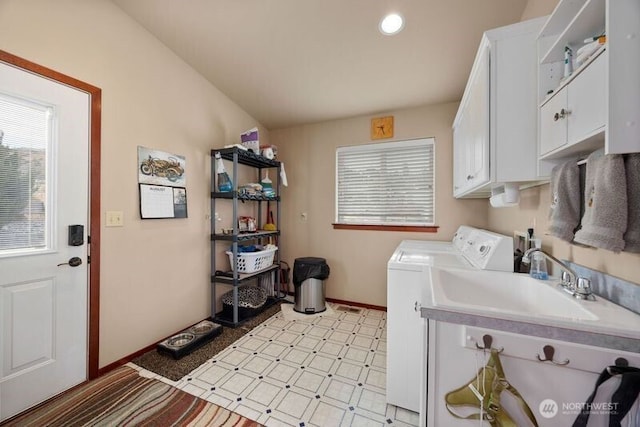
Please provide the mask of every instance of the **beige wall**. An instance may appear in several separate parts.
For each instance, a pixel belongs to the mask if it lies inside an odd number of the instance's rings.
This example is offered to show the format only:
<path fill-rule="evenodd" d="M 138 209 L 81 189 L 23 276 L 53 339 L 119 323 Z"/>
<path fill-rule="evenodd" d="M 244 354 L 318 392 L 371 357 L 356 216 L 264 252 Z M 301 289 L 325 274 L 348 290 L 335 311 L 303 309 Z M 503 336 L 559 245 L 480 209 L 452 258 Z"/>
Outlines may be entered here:
<path fill-rule="evenodd" d="M 209 233 L 210 149 L 237 141 L 241 132 L 258 123 L 109 1 L 97 0 L 64 0 L 53 2 L 46 0 L 1 0 L 0 5 L 0 48 L 12 53 L 102 88 L 102 224 L 106 210 L 124 211 L 124 228 L 102 228 L 100 366 L 104 366 L 155 342 L 176 331 L 209 316 Z M 140 221 L 139 217 L 137 179 L 137 145 L 159 149 L 186 156 L 189 219 Z M 263 128 L 262 136 L 265 141 L 268 136 Z"/>
<path fill-rule="evenodd" d="M 610 274 L 635 283 L 640 283 L 640 254 L 634 254 L 622 252 L 617 254 L 606 250 L 581 247 L 569 244 L 559 239 L 545 234 L 548 227 L 548 215 L 550 207 L 550 186 L 548 184 L 520 191 L 521 202 L 519 206 L 510 208 L 489 208 L 488 219 L 488 228 L 494 231 L 506 234 L 512 234 L 515 230 L 524 232 L 535 224 L 535 233 L 541 237 L 543 242 L 543 249 L 560 259 L 566 259 L 581 265 Z"/>
<path fill-rule="evenodd" d="M 540 234 L 543 240 L 543 247 L 555 256 L 561 259 L 567 259 L 576 263 L 640 284 L 640 254 L 632 254 L 623 252 L 618 254 L 605 250 L 587 248 L 571 245 L 551 236 L 545 235 L 548 225 L 548 215 L 550 207 L 550 185 L 545 185 L 521 191 L 521 201 L 518 207 L 499 209 L 489 207 L 488 220 L 488 227 L 494 231 L 509 234 L 515 231 L 524 231 L 535 224 L 536 228 L 536 234 Z M 558 0 L 530 0 L 522 16 L 523 20 L 551 13 L 556 5 Z"/>
<path fill-rule="evenodd" d="M 282 257 L 292 265 L 296 257 L 311 256 L 325 257 L 331 269 L 330 278 L 326 281 L 327 297 L 382 306 L 386 306 L 386 263 L 397 245 L 404 239 L 450 240 L 460 223 L 484 227 L 487 222 L 486 200 L 457 200 L 452 197 L 452 136 L 451 125 L 459 103 L 446 104 L 386 112 L 394 116 L 395 128 L 394 140 L 435 137 L 436 143 L 436 222 L 440 229 L 436 234 L 424 233 L 336 230 L 331 227 L 335 217 L 335 152 L 337 147 L 370 143 L 370 115 L 292 128 L 271 131 L 271 141 L 278 146 L 281 158 L 285 164 L 290 186 L 283 191 L 283 216 Z M 301 219 L 301 213 L 307 213 L 307 222 Z"/>
<path fill-rule="evenodd" d="M 521 17 L 522 21 L 539 17 L 551 14 L 558 3 L 558 0 L 529 0 Z"/>

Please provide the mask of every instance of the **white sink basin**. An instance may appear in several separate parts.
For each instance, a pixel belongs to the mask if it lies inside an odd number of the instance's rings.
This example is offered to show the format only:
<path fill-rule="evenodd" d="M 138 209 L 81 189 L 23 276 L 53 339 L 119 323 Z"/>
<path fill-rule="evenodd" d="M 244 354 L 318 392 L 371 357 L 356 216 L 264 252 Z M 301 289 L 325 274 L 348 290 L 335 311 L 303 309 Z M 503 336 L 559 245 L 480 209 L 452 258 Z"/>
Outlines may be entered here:
<path fill-rule="evenodd" d="M 494 271 L 454 270 L 434 269 L 432 277 L 433 281 L 433 296 L 435 305 L 454 305 L 493 311 L 503 311 L 524 314 L 580 319 L 598 320 L 598 317 L 586 309 L 574 298 L 569 294 L 561 290 L 546 286 L 538 280 L 532 278 L 528 275 Z"/>
<path fill-rule="evenodd" d="M 640 338 L 640 316 L 601 297 L 596 297 L 596 301 L 587 301 L 576 299 L 558 286 L 559 279 L 542 281 L 523 274 L 495 271 L 453 268 L 430 268 L 430 288 L 422 305 L 429 307 L 450 311 L 483 315 L 498 318 L 523 321 L 595 332 L 605 332 L 627 337 Z"/>

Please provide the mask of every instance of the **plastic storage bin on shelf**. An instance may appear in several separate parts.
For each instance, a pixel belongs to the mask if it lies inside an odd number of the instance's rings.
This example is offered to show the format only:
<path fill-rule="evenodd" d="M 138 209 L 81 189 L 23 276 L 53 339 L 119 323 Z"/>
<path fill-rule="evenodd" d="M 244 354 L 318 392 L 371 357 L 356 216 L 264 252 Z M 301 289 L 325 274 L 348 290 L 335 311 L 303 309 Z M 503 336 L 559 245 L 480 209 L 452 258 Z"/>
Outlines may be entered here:
<path fill-rule="evenodd" d="M 253 273 L 270 267 L 273 263 L 275 254 L 278 249 L 278 247 L 254 252 L 237 252 L 237 271 L 240 273 Z M 233 256 L 233 251 L 226 251 L 227 256 L 228 255 L 232 271 L 235 271 Z"/>

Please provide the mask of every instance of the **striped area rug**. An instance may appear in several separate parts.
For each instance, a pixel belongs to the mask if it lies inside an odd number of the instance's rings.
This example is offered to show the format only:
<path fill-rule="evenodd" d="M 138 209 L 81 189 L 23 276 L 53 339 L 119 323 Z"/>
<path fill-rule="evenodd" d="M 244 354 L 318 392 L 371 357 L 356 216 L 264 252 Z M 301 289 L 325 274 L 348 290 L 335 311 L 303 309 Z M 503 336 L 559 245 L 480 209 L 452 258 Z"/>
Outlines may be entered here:
<path fill-rule="evenodd" d="M 123 366 L 97 379 L 63 394 L 10 421 L 2 426 L 143 426 L 228 426 L 249 427 L 260 426 L 260 424 L 157 380 L 139 376 L 137 371 L 129 367 Z"/>

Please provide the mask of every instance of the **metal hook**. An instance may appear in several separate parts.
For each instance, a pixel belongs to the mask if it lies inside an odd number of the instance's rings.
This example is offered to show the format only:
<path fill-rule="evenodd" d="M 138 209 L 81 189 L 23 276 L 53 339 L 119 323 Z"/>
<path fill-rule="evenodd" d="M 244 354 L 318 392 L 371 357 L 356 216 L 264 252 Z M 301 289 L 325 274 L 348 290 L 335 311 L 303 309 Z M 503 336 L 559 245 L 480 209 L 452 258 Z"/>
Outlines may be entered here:
<path fill-rule="evenodd" d="M 564 366 L 570 363 L 570 359 L 565 359 L 565 360 L 561 362 L 557 362 L 553 360 L 553 358 L 555 351 L 554 347 L 550 345 L 546 345 L 543 347 L 543 351 L 545 358 L 541 358 L 539 354 L 537 355 L 537 359 L 542 362 L 550 362 L 556 365 Z"/>
<path fill-rule="evenodd" d="M 481 347 L 476 341 L 476 347 L 481 350 L 489 350 L 489 352 L 492 348 L 492 343 L 493 339 L 491 335 L 485 334 L 482 338 L 484 346 L 485 347 Z M 499 349 L 497 349 L 498 353 L 499 353 L 503 352 L 504 348 L 502 347 Z"/>
<path fill-rule="evenodd" d="M 612 376 L 621 374 L 623 371 L 616 368 L 625 368 L 629 366 L 629 364 L 628 360 L 622 357 L 620 357 L 615 360 L 615 366 L 607 366 L 606 371 Z"/>
<path fill-rule="evenodd" d="M 622 357 L 620 357 L 615 360 L 615 366 L 618 367 L 628 367 L 629 365 L 629 363 L 627 359 Z"/>

